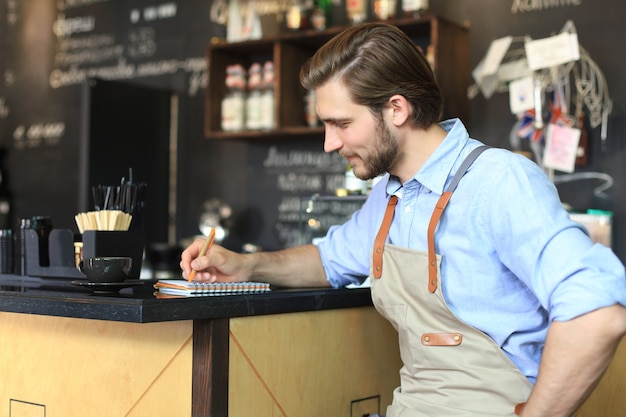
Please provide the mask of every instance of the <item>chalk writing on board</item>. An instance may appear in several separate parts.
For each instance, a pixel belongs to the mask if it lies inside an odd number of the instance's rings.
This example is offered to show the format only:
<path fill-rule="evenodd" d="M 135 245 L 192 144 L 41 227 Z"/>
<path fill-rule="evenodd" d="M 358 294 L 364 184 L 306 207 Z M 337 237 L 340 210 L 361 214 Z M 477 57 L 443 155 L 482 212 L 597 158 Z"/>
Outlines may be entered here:
<path fill-rule="evenodd" d="M 335 225 L 340 225 L 347 221 L 354 213 L 361 208 L 366 198 L 364 195 L 355 195 L 343 197 L 314 195 L 308 198 L 302 198 L 300 211 L 301 215 L 300 224 L 300 244 L 307 243 L 311 243 L 318 238 L 324 237 L 330 228 Z"/>
<path fill-rule="evenodd" d="M 59 10 L 67 10 L 78 7 L 91 5 L 98 3 L 107 2 L 111 0 L 59 0 L 56 2 Z"/>
<path fill-rule="evenodd" d="M 335 204 L 319 196 L 333 196 L 338 188 L 344 188 L 346 161 L 336 153 L 327 153 L 321 150 L 321 140 L 318 148 L 315 142 L 309 142 L 310 150 L 306 147 L 296 147 L 294 143 L 272 145 L 267 148 L 254 159 L 255 171 L 266 181 L 256 183 L 253 192 L 256 198 L 265 201 L 270 205 L 267 214 L 272 220 L 276 238 L 282 247 L 290 247 L 303 243 L 303 237 L 312 232 L 321 233 L 322 229 L 307 229 L 306 223 L 308 214 L 304 212 L 309 201 L 313 196 L 319 203 L 316 207 L 328 209 L 315 220 L 326 229 L 329 225 L 343 223 L 361 204 L 362 200 L 347 206 L 348 200 Z"/>
<path fill-rule="evenodd" d="M 35 123 L 28 126 L 22 125 L 17 126 L 13 133 L 14 145 L 16 149 L 34 148 L 46 145 L 47 146 L 54 146 L 59 143 L 65 132 L 65 122 L 53 122 L 51 123 Z"/>
<path fill-rule="evenodd" d="M 558 0 L 546 1 L 524 0 L 513 0 L 511 8 L 511 12 L 512 14 L 528 12 L 535 11 L 540 11 L 545 9 L 549 9 L 561 7 L 579 6 L 582 4 L 582 0 Z"/>
<path fill-rule="evenodd" d="M 180 56 L 182 48 L 174 46 L 179 41 L 178 35 L 171 36 L 163 26 L 158 26 L 160 21 L 169 20 L 173 21 L 186 19 L 184 12 L 190 13 L 189 6 L 181 7 L 175 2 L 126 6 L 130 9 L 116 12 L 126 18 L 128 30 L 120 29 L 126 27 L 119 22 L 108 19 L 106 14 L 99 13 L 95 8 L 97 0 L 58 2 L 56 19 L 52 23 L 52 30 L 56 37 L 57 46 L 54 55 L 53 67 L 49 74 L 49 86 L 56 89 L 82 84 L 86 79 L 97 78 L 108 80 L 131 80 L 137 78 L 168 76 L 181 72 L 188 76 L 187 94 L 194 96 L 207 86 L 208 79 L 206 74 L 207 64 L 204 54 L 204 47 L 197 48 L 197 52 Z"/>
<path fill-rule="evenodd" d="M 291 170 L 304 170 L 308 172 L 344 172 L 346 162 L 336 153 L 326 153 L 321 151 L 291 150 L 281 151 L 275 146 L 271 146 L 268 150 L 267 155 L 263 162 L 263 166 L 269 171 L 274 170 L 280 171 L 288 168 Z"/>

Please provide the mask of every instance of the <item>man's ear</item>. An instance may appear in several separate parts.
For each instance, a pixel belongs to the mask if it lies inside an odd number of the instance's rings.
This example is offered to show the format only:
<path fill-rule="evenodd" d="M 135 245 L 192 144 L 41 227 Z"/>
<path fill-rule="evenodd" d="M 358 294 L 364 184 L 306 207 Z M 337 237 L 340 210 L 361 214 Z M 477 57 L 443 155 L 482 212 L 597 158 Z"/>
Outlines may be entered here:
<path fill-rule="evenodd" d="M 388 103 L 389 103 L 390 117 L 391 117 L 390 121 L 394 126 L 398 127 L 404 124 L 409 118 L 411 110 L 411 105 L 404 96 L 398 94 L 389 98 Z"/>

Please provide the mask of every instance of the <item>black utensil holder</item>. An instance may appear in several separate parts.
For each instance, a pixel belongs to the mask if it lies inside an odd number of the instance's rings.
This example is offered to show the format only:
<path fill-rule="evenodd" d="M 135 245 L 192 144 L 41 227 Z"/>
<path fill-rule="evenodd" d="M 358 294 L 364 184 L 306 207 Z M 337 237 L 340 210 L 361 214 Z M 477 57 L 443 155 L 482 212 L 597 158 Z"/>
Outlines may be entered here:
<path fill-rule="evenodd" d="M 132 258 L 132 266 L 128 278 L 139 278 L 141 270 L 144 251 L 144 238 L 143 233 L 136 231 L 102 231 L 88 230 L 83 233 L 83 258 L 91 257 L 114 256 L 127 256 Z"/>
<path fill-rule="evenodd" d="M 24 229 L 23 234 L 25 241 L 24 262 L 25 268 L 24 275 L 38 277 L 86 278 L 76 267 L 74 255 L 74 242 L 72 230 L 67 229 L 53 229 L 49 234 L 47 243 L 49 258 L 49 265 L 41 265 L 40 260 L 40 238 L 36 230 L 32 229 Z"/>

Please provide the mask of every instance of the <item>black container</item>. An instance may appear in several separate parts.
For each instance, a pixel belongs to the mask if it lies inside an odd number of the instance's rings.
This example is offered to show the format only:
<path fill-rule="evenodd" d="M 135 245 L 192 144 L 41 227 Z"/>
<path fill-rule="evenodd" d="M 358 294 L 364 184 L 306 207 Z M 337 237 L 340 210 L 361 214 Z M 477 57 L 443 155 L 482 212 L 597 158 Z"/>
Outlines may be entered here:
<path fill-rule="evenodd" d="M 0 229 L 0 273 L 5 274 L 14 274 L 14 263 L 15 259 L 14 250 L 14 238 L 12 229 Z"/>
<path fill-rule="evenodd" d="M 178 245 L 171 246 L 167 243 L 153 243 L 146 246 L 145 251 L 145 257 L 152 269 L 152 277 L 156 279 L 165 279 L 180 278 L 181 274 L 180 267 L 180 260 L 183 248 Z"/>
<path fill-rule="evenodd" d="M 39 239 L 39 265 L 43 267 L 50 266 L 49 245 L 49 239 L 50 233 L 53 229 L 53 225 L 50 217 L 44 216 L 36 216 L 31 218 L 31 228 L 36 231 Z"/>
<path fill-rule="evenodd" d="M 26 239 L 25 235 L 26 231 L 31 229 L 31 218 L 23 218 L 18 221 L 17 229 L 14 238 L 14 273 L 17 275 L 26 275 Z"/>
<path fill-rule="evenodd" d="M 125 256 L 132 258 L 132 266 L 127 278 L 139 278 L 142 266 L 144 251 L 144 237 L 142 233 L 131 231 L 104 231 L 86 230 L 83 234 L 83 258 L 93 257 L 114 256 Z"/>
<path fill-rule="evenodd" d="M 40 243 L 40 239 L 36 229 L 29 228 L 24 229 L 25 253 L 25 271 L 23 275 L 38 277 L 80 278 L 85 278 L 85 275 L 80 272 L 76 266 L 74 250 L 74 236 L 72 231 L 68 229 L 54 229 L 49 234 L 47 245 L 49 249 L 48 254 L 50 261 L 50 266 L 43 266 L 39 264 Z"/>

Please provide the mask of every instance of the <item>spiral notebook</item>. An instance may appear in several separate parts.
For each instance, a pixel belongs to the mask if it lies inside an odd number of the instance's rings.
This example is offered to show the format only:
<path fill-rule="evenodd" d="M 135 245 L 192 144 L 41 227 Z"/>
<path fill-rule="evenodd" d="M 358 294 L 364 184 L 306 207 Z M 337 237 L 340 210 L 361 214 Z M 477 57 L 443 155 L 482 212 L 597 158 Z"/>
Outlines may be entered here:
<path fill-rule="evenodd" d="M 248 282 L 217 282 L 209 283 L 172 279 L 166 280 L 159 280 L 154 285 L 159 294 L 165 295 L 184 296 L 212 296 L 231 295 L 253 293 L 262 293 L 271 291 L 269 283 L 246 281 Z"/>

